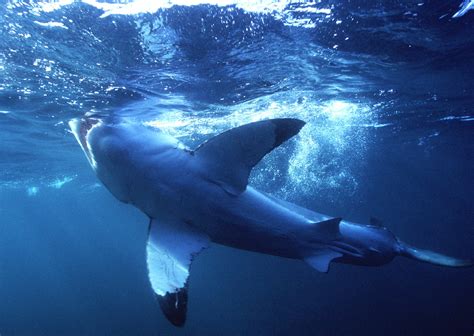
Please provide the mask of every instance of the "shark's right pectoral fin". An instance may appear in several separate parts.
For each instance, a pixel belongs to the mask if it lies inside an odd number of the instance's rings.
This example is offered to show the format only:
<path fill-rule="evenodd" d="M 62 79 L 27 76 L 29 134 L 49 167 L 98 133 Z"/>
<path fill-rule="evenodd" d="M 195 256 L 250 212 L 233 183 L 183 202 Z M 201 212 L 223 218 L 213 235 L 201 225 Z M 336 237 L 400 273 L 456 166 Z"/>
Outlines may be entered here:
<path fill-rule="evenodd" d="M 161 308 L 164 314 L 171 323 L 176 326 L 182 326 L 186 320 L 187 300 L 187 282 L 189 274 L 189 269 L 194 256 L 209 245 L 209 237 L 191 227 L 187 224 L 178 219 L 159 221 L 152 219 L 150 222 L 149 234 L 147 246 L 147 263 L 150 283 L 158 299 Z"/>

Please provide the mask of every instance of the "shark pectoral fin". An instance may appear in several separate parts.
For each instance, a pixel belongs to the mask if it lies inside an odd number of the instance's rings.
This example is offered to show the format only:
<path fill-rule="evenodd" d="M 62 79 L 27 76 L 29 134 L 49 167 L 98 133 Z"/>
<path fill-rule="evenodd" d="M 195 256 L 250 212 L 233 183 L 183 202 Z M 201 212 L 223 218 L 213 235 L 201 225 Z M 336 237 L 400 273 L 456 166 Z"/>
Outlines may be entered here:
<path fill-rule="evenodd" d="M 234 195 L 237 195 L 246 189 L 251 169 L 269 152 L 290 138 L 298 133 L 306 123 L 297 119 L 286 118 L 282 119 L 272 119 L 255 122 L 231 129 L 212 138 L 200 145 L 195 151 L 196 157 L 200 160 L 200 164 L 204 167 L 208 178 L 212 181 L 220 185 L 228 192 Z"/>
<path fill-rule="evenodd" d="M 210 240 L 208 236 L 194 229 L 187 224 L 178 219 L 174 220 L 160 221 L 153 219 L 150 222 L 149 234 L 147 246 L 147 263 L 150 283 L 157 297 L 163 312 L 169 321 L 176 326 L 182 326 L 185 322 L 186 318 L 187 298 L 187 282 L 189 275 L 189 269 L 194 256 L 209 245 Z"/>
<path fill-rule="evenodd" d="M 304 261 L 314 268 L 320 272 L 327 273 L 329 269 L 330 262 L 334 259 L 342 256 L 342 254 L 338 252 L 334 251 L 330 249 L 322 249 L 317 251 L 312 255 L 308 257 L 304 258 Z"/>

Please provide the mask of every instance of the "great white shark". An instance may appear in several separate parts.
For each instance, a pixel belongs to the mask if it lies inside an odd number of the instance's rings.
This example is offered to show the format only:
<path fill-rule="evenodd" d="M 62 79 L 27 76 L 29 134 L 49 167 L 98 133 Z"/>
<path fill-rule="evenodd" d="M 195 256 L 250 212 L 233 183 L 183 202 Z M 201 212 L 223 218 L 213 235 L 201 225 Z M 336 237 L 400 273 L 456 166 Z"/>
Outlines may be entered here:
<path fill-rule="evenodd" d="M 442 266 L 461 267 L 472 266 L 472 260 L 460 260 L 430 251 L 414 248 L 402 242 L 377 220 L 373 219 L 366 225 L 355 223 L 321 214 L 279 199 L 248 186 L 250 171 L 265 155 L 298 133 L 305 124 L 302 120 L 288 118 L 264 120 L 231 129 L 208 140 L 192 151 L 161 130 L 138 123 L 115 119 L 90 116 L 71 120 L 69 125 L 97 176 L 111 193 L 120 201 L 134 205 L 150 218 L 147 248 L 147 262 L 149 279 L 164 314 L 173 325 L 182 326 L 186 320 L 187 302 L 187 288 L 190 266 L 195 256 L 212 242 L 236 248 L 277 256 L 302 260 L 320 272 L 327 272 L 331 262 L 376 266 L 388 263 L 398 255 Z"/>

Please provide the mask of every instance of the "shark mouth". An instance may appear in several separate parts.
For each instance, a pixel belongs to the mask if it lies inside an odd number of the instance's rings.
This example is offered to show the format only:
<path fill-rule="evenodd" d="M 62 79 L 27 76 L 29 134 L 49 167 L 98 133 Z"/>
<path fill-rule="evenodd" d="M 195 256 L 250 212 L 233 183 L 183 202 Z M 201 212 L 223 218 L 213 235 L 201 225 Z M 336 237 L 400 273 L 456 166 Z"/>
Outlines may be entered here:
<path fill-rule="evenodd" d="M 97 162 L 95 161 L 93 153 L 90 145 L 88 141 L 88 136 L 90 132 L 93 128 L 98 126 L 101 124 L 101 120 L 96 118 L 81 118 L 79 119 L 73 119 L 69 121 L 69 125 L 71 130 L 84 152 L 89 162 L 94 169 L 97 167 Z"/>

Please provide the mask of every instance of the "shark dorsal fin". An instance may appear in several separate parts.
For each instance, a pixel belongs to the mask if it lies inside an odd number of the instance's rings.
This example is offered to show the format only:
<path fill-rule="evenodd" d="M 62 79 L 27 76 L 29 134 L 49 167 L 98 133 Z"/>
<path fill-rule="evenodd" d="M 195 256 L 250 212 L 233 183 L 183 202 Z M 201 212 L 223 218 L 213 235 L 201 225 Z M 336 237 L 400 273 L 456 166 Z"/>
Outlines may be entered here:
<path fill-rule="evenodd" d="M 340 218 L 333 218 L 331 219 L 330 219 L 314 223 L 313 224 L 312 222 L 310 227 L 312 231 L 317 232 L 317 234 L 320 239 L 329 240 L 333 240 L 338 238 L 340 234 L 340 232 L 339 225 L 342 219 Z"/>
<path fill-rule="evenodd" d="M 370 220 L 370 225 L 374 226 L 383 227 L 383 223 L 380 219 L 373 217 L 371 217 Z"/>
<path fill-rule="evenodd" d="M 290 138 L 298 133 L 305 124 L 302 120 L 288 118 L 281 119 L 272 119 L 255 122 L 231 129 L 212 138 L 202 144 L 195 150 L 195 154 L 209 179 L 223 187 L 229 194 L 238 195 L 246 189 L 251 169 L 269 152 Z"/>
<path fill-rule="evenodd" d="M 338 217 L 327 220 L 323 221 L 313 225 L 317 225 L 319 229 L 320 228 L 329 233 L 333 235 L 337 235 L 339 232 L 339 225 L 342 219 L 343 218 Z"/>

